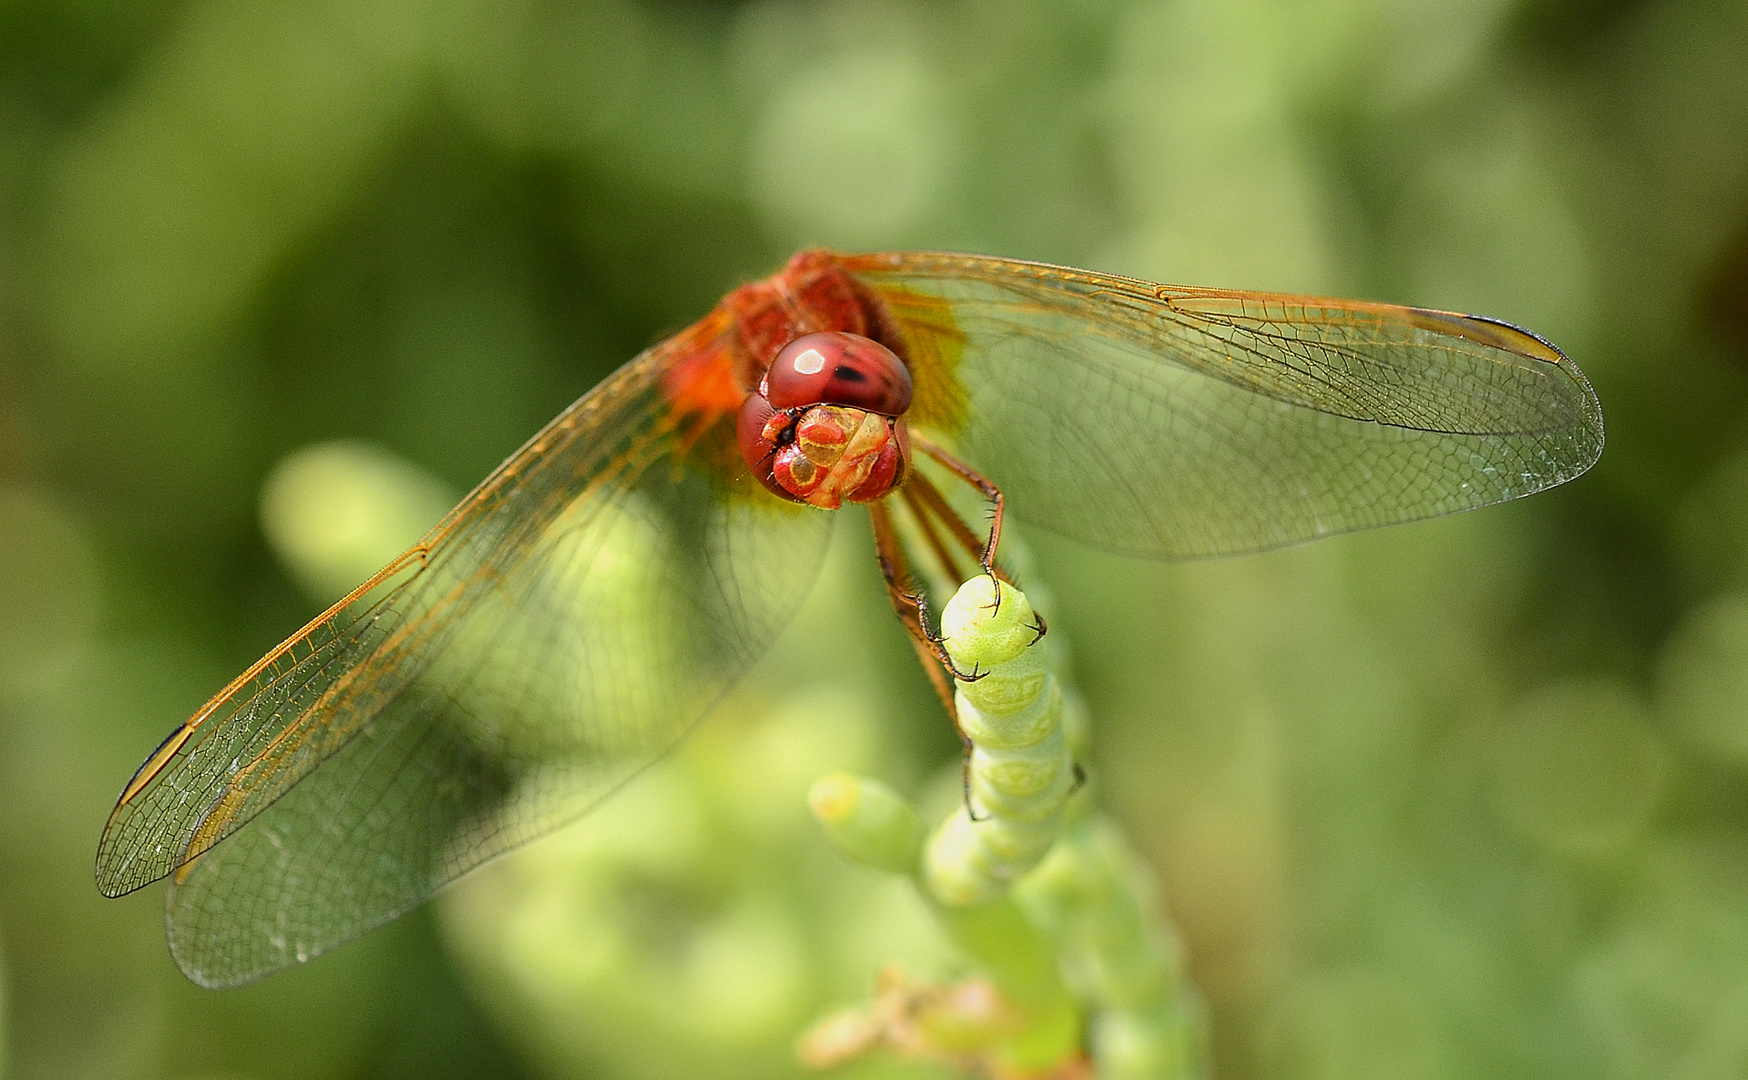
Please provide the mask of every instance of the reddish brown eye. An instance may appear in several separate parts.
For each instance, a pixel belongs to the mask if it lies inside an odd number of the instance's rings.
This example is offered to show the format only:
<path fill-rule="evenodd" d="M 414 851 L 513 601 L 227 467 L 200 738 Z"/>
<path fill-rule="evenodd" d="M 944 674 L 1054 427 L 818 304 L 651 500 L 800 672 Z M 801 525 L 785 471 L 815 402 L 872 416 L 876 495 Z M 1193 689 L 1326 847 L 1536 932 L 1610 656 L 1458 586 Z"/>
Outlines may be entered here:
<path fill-rule="evenodd" d="M 765 397 L 756 392 L 747 395 L 737 420 L 737 440 L 743 459 L 748 467 L 767 489 L 781 497 L 794 502 L 804 501 L 778 484 L 773 474 L 776 454 L 780 448 L 777 442 L 767 437 L 766 430 L 772 419 L 778 415 Z"/>
<path fill-rule="evenodd" d="M 775 410 L 822 404 L 841 405 L 891 417 L 903 416 L 911 403 L 912 387 L 909 371 L 895 353 L 871 339 L 844 332 L 830 331 L 805 335 L 787 344 L 773 361 L 765 378 L 766 398 Z"/>

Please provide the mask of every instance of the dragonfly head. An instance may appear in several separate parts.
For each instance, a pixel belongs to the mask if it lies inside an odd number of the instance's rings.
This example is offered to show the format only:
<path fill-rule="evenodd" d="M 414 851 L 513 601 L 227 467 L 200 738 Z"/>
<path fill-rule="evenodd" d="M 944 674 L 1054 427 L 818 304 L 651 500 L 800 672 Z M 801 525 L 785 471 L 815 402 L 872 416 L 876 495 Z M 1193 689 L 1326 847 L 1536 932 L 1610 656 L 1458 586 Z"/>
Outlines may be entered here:
<path fill-rule="evenodd" d="M 786 345 L 772 362 L 757 390 L 747 396 L 736 429 L 743 459 L 770 491 L 786 499 L 836 510 L 843 501 L 862 502 L 881 498 L 902 479 L 909 459 L 908 435 L 903 416 L 910 406 L 912 389 L 908 369 L 893 352 L 870 339 L 840 331 L 807 334 Z"/>

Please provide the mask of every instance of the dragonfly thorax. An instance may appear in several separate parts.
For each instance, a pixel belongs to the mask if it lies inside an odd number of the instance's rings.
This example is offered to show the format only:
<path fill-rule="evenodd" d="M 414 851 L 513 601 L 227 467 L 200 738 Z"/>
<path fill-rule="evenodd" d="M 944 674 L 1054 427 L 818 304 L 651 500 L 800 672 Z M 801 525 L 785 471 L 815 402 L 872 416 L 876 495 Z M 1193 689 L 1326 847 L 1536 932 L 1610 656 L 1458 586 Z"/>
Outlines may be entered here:
<path fill-rule="evenodd" d="M 790 500 L 836 510 L 844 501 L 865 502 L 885 496 L 902 478 L 908 462 L 908 440 L 903 416 L 911 402 L 911 379 L 905 364 L 886 347 L 859 335 L 833 331 L 804 335 L 781 349 L 754 392 L 744 402 L 736 429 L 745 462 L 771 492 Z"/>

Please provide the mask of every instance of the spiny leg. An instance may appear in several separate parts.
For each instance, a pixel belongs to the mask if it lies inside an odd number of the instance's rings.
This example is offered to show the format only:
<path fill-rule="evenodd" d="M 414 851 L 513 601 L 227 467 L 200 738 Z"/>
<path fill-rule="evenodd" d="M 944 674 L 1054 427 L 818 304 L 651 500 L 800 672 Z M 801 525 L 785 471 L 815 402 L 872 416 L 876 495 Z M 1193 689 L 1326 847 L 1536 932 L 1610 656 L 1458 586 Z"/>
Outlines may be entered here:
<path fill-rule="evenodd" d="M 913 470 L 906 479 L 903 489 L 908 504 L 921 522 L 937 522 L 972 559 L 981 566 L 984 560 L 986 544 L 985 539 L 978 536 L 951 505 L 928 477 L 919 470 Z M 999 565 L 991 563 L 994 575 L 1012 585 L 1012 580 Z"/>
<path fill-rule="evenodd" d="M 959 681 L 977 681 L 985 675 L 974 667 L 971 672 L 960 671 L 944 647 L 939 637 L 929 629 L 930 615 L 927 597 L 911 585 L 909 566 L 885 499 L 867 504 L 875 540 L 877 557 L 892 606 L 914 641 L 941 667 Z M 945 695 L 950 713 L 954 712 L 950 692 Z"/>
<path fill-rule="evenodd" d="M 910 436 L 912 445 L 984 495 L 992 505 L 990 531 L 977 559 L 984 572 L 997 581 L 1005 579 L 997 573 L 994 557 L 999 544 L 1005 511 L 1005 500 L 999 487 L 986 477 L 931 440 L 913 431 Z M 1000 611 L 1001 590 L 997 587 L 991 611 Z M 952 519 L 957 520 L 957 515 L 947 510 Z"/>
<path fill-rule="evenodd" d="M 953 688 L 947 677 L 948 671 L 963 681 L 975 681 L 984 676 L 974 668 L 969 675 L 961 675 L 940 640 L 928 631 L 926 599 L 910 588 L 908 564 L 885 499 L 868 504 L 878 560 L 892 606 L 908 632 L 912 645 L 953 723 L 962 745 L 962 792 L 968 816 L 973 820 L 981 820 L 972 805 L 970 765 L 974 744 L 960 725 Z"/>
<path fill-rule="evenodd" d="M 928 524 L 931 516 L 941 524 L 993 580 L 1013 586 L 1014 582 L 996 563 L 994 557 L 999 544 L 1006 503 L 999 487 L 972 467 L 927 438 L 912 432 L 912 444 L 983 494 L 992 504 L 990 533 L 981 546 L 977 535 L 921 470 L 913 469 L 906 479 L 904 492 L 907 503 L 944 566 L 950 566 L 949 560 L 939 551 L 939 540 Z M 1048 624 L 1041 612 L 1034 610 L 1032 645 L 1036 645 L 1048 632 Z M 965 762 L 965 799 L 968 816 L 978 821 L 970 800 L 969 775 L 970 747 L 967 742 Z M 1075 789 L 1085 783 L 1085 772 L 1079 762 L 1074 762 Z M 991 610 L 999 613 L 1002 591 L 997 584 Z M 948 569 L 949 576 L 956 576 L 956 570 Z"/>
<path fill-rule="evenodd" d="M 946 576 L 956 587 L 963 584 L 966 579 L 960 572 L 958 563 L 929 513 L 929 509 L 918 495 L 919 485 L 914 481 L 922 479 L 919 475 L 902 487 L 899 492 L 924 538 Z"/>
<path fill-rule="evenodd" d="M 999 544 L 1005 510 L 1005 500 L 998 486 L 971 467 L 931 440 L 913 431 L 911 437 L 912 445 L 936 461 L 949 471 L 982 493 L 992 504 L 991 525 L 987 540 L 983 545 L 977 561 L 993 576 L 993 558 Z"/>
<path fill-rule="evenodd" d="M 973 559 L 982 559 L 984 544 L 921 471 L 914 471 L 907 479 L 903 492 L 907 505 L 915 516 L 922 530 L 951 576 L 962 582 L 952 561 L 942 551 L 932 522 L 938 522 L 951 534 Z M 1048 625 L 1042 613 L 1034 611 L 1034 643 L 1048 633 Z M 1015 585 L 1013 578 L 996 562 L 989 568 L 992 576 L 1011 586 Z M 1000 597 L 999 590 L 991 610 L 999 611 Z"/>

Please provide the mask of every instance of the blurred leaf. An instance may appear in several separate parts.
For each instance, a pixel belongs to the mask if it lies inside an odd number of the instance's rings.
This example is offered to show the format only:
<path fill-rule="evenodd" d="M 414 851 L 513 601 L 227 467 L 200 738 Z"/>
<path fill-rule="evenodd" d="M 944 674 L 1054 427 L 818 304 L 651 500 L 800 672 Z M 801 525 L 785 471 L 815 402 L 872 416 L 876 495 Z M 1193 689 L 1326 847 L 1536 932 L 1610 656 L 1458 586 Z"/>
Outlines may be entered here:
<path fill-rule="evenodd" d="M 778 644 L 742 704 L 588 835 L 507 859 L 457 890 L 440 917 L 464 970 L 452 973 L 420 916 L 281 982 L 217 998 L 182 985 L 165 955 L 156 899 L 100 903 L 90 889 L 90 844 L 120 784 L 156 739 L 313 608 L 355 582 L 588 385 L 802 243 L 969 248 L 1209 285 L 1330 290 L 1462 308 L 1526 323 L 1573 353 L 1598 386 L 1610 447 L 1591 476 L 1532 503 L 1234 562 L 1138 567 L 1037 538 L 1054 640 L 1072 641 L 1095 728 L 1089 766 L 1156 868 L 1211 1006 L 1218 1076 L 1732 1077 L 1743 1074 L 1748 888 L 1741 879 L 1748 751 L 1748 369 L 1737 303 L 1748 220 L 1748 7 L 1734 0 L 1311 0 L 747 0 L 146 1 L 0 1 L 0 924 L 6 935 L 5 1060 L 14 1076 L 507 1075 L 512 1052 L 554 1074 L 787 1070 L 790 1035 L 885 960 L 935 948 L 908 916 L 824 850 L 805 820 L 805 786 L 825 768 L 868 759 L 901 790 L 953 758 L 956 743 L 890 614 L 856 513 L 814 599 L 832 618 Z M 349 447 L 317 469 L 298 447 Z"/>
<path fill-rule="evenodd" d="M 1748 595 L 1731 594 L 1690 610 L 1665 646 L 1659 673 L 1659 704 L 1669 719 L 1698 745 L 1737 764 L 1748 763 Z"/>
<path fill-rule="evenodd" d="M 211 2 L 190 7 L 174 39 L 137 73 L 128 89 L 71 136 L 56 171 L 49 263 L 55 331 L 74 357 L 162 368 L 165 352 L 238 311 L 274 264 L 362 179 L 370 155 L 411 101 L 421 60 L 417 36 L 404 33 L 410 17 L 416 21 L 419 0 L 364 6 L 332 6 L 311 2 L 239 7 Z"/>
<path fill-rule="evenodd" d="M 368 443 L 335 442 L 309 446 L 283 459 L 263 484 L 260 509 L 263 529 L 280 558 L 292 568 L 312 598 L 325 608 L 412 546 L 458 499 L 444 486 L 415 467 Z"/>
<path fill-rule="evenodd" d="M 81 658 L 98 620 L 102 591 L 96 551 L 85 531 L 54 493 L 34 486 L 0 482 L 0 694 L 53 681 Z"/>
<path fill-rule="evenodd" d="M 1493 751 L 1496 798 L 1507 819 L 1530 838 L 1558 852 L 1593 855 L 1615 852 L 1641 832 L 1665 785 L 1673 761 L 1650 725 L 1647 710 L 1628 689 L 1610 681 L 1556 684 L 1542 687 L 1516 705 L 1510 720 L 1498 730 Z"/>

